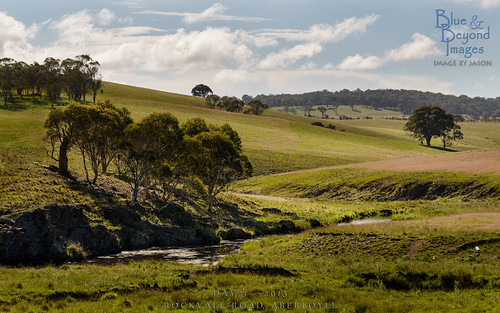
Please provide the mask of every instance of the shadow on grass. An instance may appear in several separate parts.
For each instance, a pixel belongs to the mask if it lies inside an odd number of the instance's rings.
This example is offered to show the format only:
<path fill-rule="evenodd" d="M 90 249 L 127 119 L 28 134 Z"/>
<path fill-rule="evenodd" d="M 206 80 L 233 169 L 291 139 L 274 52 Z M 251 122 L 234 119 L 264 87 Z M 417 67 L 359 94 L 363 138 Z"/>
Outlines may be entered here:
<path fill-rule="evenodd" d="M 110 208 L 123 205 L 123 203 L 121 195 L 106 191 L 102 188 L 96 188 L 89 185 L 88 183 L 79 181 L 67 181 L 68 187 L 72 190 L 80 193 L 83 195 L 89 196 L 94 201 L 94 205 L 100 208 Z"/>
<path fill-rule="evenodd" d="M 45 106 L 50 109 L 52 105 L 45 97 L 39 98 L 38 97 L 32 98 L 31 97 L 27 98 L 21 98 L 16 96 L 13 102 L 8 101 L 7 105 L 4 104 L 3 99 L 1 99 L 0 104 L 0 111 L 4 110 L 5 111 L 16 112 L 26 110 L 35 107 L 40 107 Z M 54 108 L 63 107 L 69 104 L 71 102 L 68 100 L 62 100 L 62 99 L 54 104 Z M 85 104 L 90 104 L 93 102 L 85 101 Z"/>
<path fill-rule="evenodd" d="M 3 111 L 16 112 L 25 110 L 29 108 L 29 105 L 28 105 L 24 103 L 17 103 L 13 104 L 9 103 L 6 107 L 4 104 L 0 105 L 0 111 Z"/>
<path fill-rule="evenodd" d="M 431 146 L 423 145 L 423 147 L 430 149 L 438 150 L 442 151 L 451 152 L 458 152 L 458 150 L 447 148 L 440 147 L 436 146 Z"/>

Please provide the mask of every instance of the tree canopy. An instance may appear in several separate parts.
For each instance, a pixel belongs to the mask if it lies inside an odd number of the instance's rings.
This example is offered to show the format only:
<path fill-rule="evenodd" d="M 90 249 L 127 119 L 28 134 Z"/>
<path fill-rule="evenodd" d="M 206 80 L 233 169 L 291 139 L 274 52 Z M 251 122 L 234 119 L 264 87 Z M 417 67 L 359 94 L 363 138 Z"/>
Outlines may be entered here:
<path fill-rule="evenodd" d="M 192 175 L 196 177 L 205 185 L 208 199 L 208 206 L 211 211 L 214 201 L 214 197 L 223 190 L 233 180 L 250 176 L 253 170 L 251 163 L 241 150 L 241 140 L 238 134 L 228 123 L 221 126 L 209 125 L 199 118 L 195 118 L 187 121 L 183 128 L 188 135 L 186 137 L 186 148 L 184 152 L 184 157 Z"/>
<path fill-rule="evenodd" d="M 115 155 L 118 141 L 121 137 L 123 131 L 127 125 L 131 123 L 130 113 L 125 109 L 118 109 L 108 102 L 91 105 L 85 105 L 77 103 L 72 103 L 60 110 L 52 110 L 43 126 L 47 129 L 45 139 L 51 143 L 51 151 L 50 156 L 58 162 L 58 172 L 69 177 L 68 153 L 74 146 L 78 147 L 82 155 L 87 179 L 90 183 L 95 183 L 100 171 L 105 172 L 107 167 Z M 91 181 L 88 174 L 87 162 L 89 162 L 95 177 Z"/>
<path fill-rule="evenodd" d="M 87 55 L 79 55 L 74 59 L 68 58 L 62 61 L 51 57 L 46 58 L 43 64 L 36 63 L 30 64 L 16 61 L 10 58 L 4 58 L 0 59 L 0 88 L 4 101 L 4 105 L 7 106 L 9 102 L 14 103 L 14 90 L 20 97 L 27 96 L 42 96 L 42 91 L 45 91 L 53 107 L 56 102 L 60 97 L 62 92 L 66 93 L 68 100 L 78 102 L 86 102 L 86 94 L 91 94 L 95 104 L 96 100 L 96 96 L 102 87 L 102 76 L 100 73 L 100 64 Z"/>
<path fill-rule="evenodd" d="M 120 162 L 124 165 L 125 169 L 123 173 L 129 184 L 131 192 L 130 206 L 135 203 L 140 192 L 152 188 L 155 184 L 153 180 L 147 179 L 160 167 L 169 166 L 173 161 L 180 146 L 183 136 L 176 117 L 169 113 L 153 113 L 137 123 L 130 125 L 125 131 L 121 147 Z M 163 168 L 160 173 L 166 173 Z"/>
<path fill-rule="evenodd" d="M 191 91 L 192 95 L 198 97 L 202 97 L 204 98 L 211 94 L 213 94 L 213 91 L 207 85 L 201 84 L 197 84 Z"/>
<path fill-rule="evenodd" d="M 442 137 L 444 147 L 450 144 L 452 140 L 461 139 L 463 138 L 460 128 L 455 122 L 453 115 L 436 106 L 423 105 L 413 110 L 413 113 L 410 117 L 404 128 L 407 131 L 411 132 L 414 137 L 420 140 L 420 142 L 426 141 L 426 145 L 429 146 L 432 138 Z"/>

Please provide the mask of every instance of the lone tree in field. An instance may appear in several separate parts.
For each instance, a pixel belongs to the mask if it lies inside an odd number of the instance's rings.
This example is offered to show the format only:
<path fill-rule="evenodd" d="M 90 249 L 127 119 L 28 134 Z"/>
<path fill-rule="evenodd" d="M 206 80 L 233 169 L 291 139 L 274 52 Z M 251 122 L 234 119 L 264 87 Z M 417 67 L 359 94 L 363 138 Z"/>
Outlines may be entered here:
<path fill-rule="evenodd" d="M 198 84 L 193 88 L 191 92 L 193 96 L 199 97 L 203 97 L 204 98 L 211 94 L 213 94 L 213 91 L 206 85 L 202 84 Z"/>
<path fill-rule="evenodd" d="M 326 115 L 325 115 L 327 111 L 327 108 L 323 107 L 325 106 L 320 106 L 319 108 L 318 106 L 318 111 L 320 111 L 322 115 L 322 118 L 325 118 Z"/>
<path fill-rule="evenodd" d="M 404 125 L 404 130 L 411 132 L 414 137 L 420 140 L 421 144 L 425 140 L 427 146 L 430 146 L 431 139 L 441 137 L 443 140 L 443 145 L 446 149 L 446 144 L 450 145 L 452 140 L 462 139 L 463 135 L 460 130 L 460 126 L 457 125 L 452 114 L 447 113 L 442 109 L 436 106 L 432 106 L 422 105 L 413 110 L 413 114 L 410 116 L 409 121 Z"/>

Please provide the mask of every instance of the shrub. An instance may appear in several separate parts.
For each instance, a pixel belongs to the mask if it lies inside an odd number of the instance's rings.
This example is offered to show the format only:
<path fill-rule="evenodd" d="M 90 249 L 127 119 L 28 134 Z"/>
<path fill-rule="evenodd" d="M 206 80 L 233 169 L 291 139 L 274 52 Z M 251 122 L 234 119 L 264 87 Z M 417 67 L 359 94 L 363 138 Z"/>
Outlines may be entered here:
<path fill-rule="evenodd" d="M 118 294 L 113 292 L 109 292 L 105 294 L 101 297 L 101 300 L 113 300 L 117 298 L 118 296 Z"/>
<path fill-rule="evenodd" d="M 219 235 L 217 235 L 216 231 L 210 228 L 206 228 L 198 227 L 200 228 L 196 228 L 196 236 L 202 238 L 204 243 L 207 244 L 216 244 L 220 243 L 221 239 Z"/>
<path fill-rule="evenodd" d="M 69 242 L 66 246 L 66 254 L 71 261 L 81 261 L 86 258 L 86 254 L 80 243 L 76 242 Z"/>

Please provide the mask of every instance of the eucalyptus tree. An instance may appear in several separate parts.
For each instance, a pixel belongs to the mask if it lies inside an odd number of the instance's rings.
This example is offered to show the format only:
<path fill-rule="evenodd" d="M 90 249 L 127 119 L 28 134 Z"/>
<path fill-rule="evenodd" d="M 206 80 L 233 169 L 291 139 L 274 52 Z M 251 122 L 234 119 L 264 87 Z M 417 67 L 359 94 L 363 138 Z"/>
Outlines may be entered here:
<path fill-rule="evenodd" d="M 439 107 L 435 106 L 422 105 L 413 110 L 413 114 L 409 118 L 408 122 L 404 125 L 404 130 L 410 132 L 413 136 L 421 141 L 425 140 L 427 146 L 429 146 L 432 138 L 442 137 L 444 146 L 452 140 L 460 139 L 463 138 L 463 134 L 461 133 L 460 128 L 455 122 L 452 114 L 447 113 Z"/>
<path fill-rule="evenodd" d="M 130 187 L 131 193 L 131 197 L 129 205 L 133 205 L 137 200 L 140 193 L 149 189 L 156 185 L 152 176 L 159 167 L 163 167 L 173 162 L 182 142 L 183 136 L 182 131 L 179 126 L 177 118 L 169 113 L 153 113 L 137 123 L 130 125 L 125 129 L 124 138 L 120 147 L 120 153 L 118 160 L 125 169 L 124 174 Z"/>

